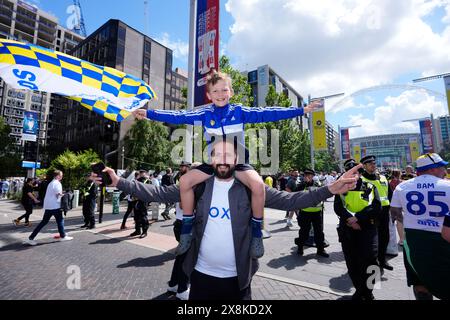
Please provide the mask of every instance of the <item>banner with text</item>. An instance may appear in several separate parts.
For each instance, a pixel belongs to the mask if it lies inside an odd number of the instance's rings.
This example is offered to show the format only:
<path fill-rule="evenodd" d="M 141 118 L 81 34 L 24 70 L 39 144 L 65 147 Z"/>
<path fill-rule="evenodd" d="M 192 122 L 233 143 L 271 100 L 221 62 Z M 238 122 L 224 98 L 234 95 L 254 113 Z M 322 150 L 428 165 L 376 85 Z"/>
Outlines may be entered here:
<path fill-rule="evenodd" d="M 423 120 L 419 121 L 420 131 L 421 138 L 422 142 L 423 153 L 430 153 L 434 152 L 433 138 L 432 125 L 431 120 L 427 119 L 428 120 Z"/>
<path fill-rule="evenodd" d="M 195 63 L 195 76 L 194 80 L 195 84 L 194 95 L 194 107 L 204 105 L 210 103 L 206 95 L 206 78 L 208 74 L 212 69 L 219 70 L 219 0 L 197 0 L 196 32 Z"/>
<path fill-rule="evenodd" d="M 34 143 L 37 139 L 38 125 L 39 127 L 38 113 L 26 111 L 24 113 L 23 127 L 22 140 L 27 141 L 34 141 Z"/>
<path fill-rule="evenodd" d="M 354 144 L 352 150 L 353 148 L 353 158 L 354 158 L 356 162 L 360 162 L 361 158 L 361 149 L 360 144 Z"/>
<path fill-rule="evenodd" d="M 450 115 L 450 76 L 445 76 L 447 77 L 444 77 L 445 86 L 447 99 L 448 107 L 448 112 Z"/>
<path fill-rule="evenodd" d="M 415 162 L 417 158 L 418 158 L 420 154 L 419 147 L 419 143 L 417 138 L 411 138 L 410 137 L 409 142 L 410 159 L 409 163 Z"/>
<path fill-rule="evenodd" d="M 321 100 L 321 104 L 320 107 L 316 108 L 312 114 L 313 131 L 314 145 L 314 150 L 317 151 L 323 150 L 327 150 L 326 131 L 325 115 L 324 100 Z"/>
<path fill-rule="evenodd" d="M 346 129 L 341 129 L 341 138 L 340 136 L 342 155 L 342 159 L 345 160 L 350 158 L 350 145 L 349 134 L 349 130 L 348 128 Z"/>

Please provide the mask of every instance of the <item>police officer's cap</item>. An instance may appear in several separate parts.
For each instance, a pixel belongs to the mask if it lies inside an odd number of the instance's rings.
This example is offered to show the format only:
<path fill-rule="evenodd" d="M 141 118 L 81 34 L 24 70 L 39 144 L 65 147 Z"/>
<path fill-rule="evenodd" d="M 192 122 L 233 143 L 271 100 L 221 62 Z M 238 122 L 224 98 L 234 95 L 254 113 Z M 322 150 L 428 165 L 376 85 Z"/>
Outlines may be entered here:
<path fill-rule="evenodd" d="M 305 169 L 303 173 L 305 175 L 309 174 L 314 175 L 315 175 L 315 171 L 311 169 Z"/>
<path fill-rule="evenodd" d="M 376 160 L 376 157 L 372 155 L 367 155 L 369 156 L 366 156 L 361 159 L 361 163 L 365 164 Z"/>
<path fill-rule="evenodd" d="M 344 167 L 346 171 L 347 171 L 356 166 L 357 164 L 356 160 L 351 158 L 351 159 L 346 160 L 344 163 Z"/>

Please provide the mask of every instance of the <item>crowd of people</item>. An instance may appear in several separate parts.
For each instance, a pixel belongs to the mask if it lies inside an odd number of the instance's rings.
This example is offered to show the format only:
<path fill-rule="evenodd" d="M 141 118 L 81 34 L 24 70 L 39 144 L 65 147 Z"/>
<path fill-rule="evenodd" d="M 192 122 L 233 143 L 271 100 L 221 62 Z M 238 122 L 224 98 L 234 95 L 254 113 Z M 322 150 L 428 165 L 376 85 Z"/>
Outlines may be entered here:
<path fill-rule="evenodd" d="M 295 214 L 300 227 L 298 236 L 294 241 L 297 246 L 297 254 L 302 255 L 312 226 L 318 257 L 329 258 L 323 228 L 324 202 L 334 197 L 334 210 L 339 219 L 338 234 L 350 278 L 356 290 L 352 297 L 355 300 L 373 300 L 373 284 L 369 280 L 372 269 L 381 274 L 386 270 L 394 270 L 385 257 L 389 240 L 389 222 L 396 221 L 402 243 L 409 286 L 413 286 L 416 299 L 432 299 L 433 295 L 442 299 L 449 299 L 450 283 L 450 246 L 448 239 L 450 195 L 450 182 L 445 180 L 447 163 L 436 154 L 426 154 L 417 159 L 417 178 L 411 167 L 407 167 L 402 175 L 398 170 L 388 171 L 389 177 L 379 172 L 374 155 L 366 155 L 359 163 L 352 158 L 344 162 L 345 172 L 317 173 L 310 168 L 304 168 L 302 173 L 294 169 L 277 177 L 261 177 L 248 162 L 248 153 L 240 136 L 246 123 L 270 122 L 296 117 L 312 111 L 319 104 L 315 102 L 303 108 L 248 108 L 228 103 L 233 94 L 230 77 L 219 72 L 213 72 L 207 79 L 207 95 L 213 104 L 192 112 L 180 111 L 137 110 L 132 113 L 138 119 L 148 119 L 177 124 L 194 124 L 199 121 L 204 126 L 208 147 L 208 162 L 192 167 L 190 163 L 182 163 L 178 178 L 168 168 L 160 182 L 157 175 L 150 175 L 144 170 L 137 172 L 133 180 L 118 177 L 110 167 L 104 170 L 112 180 L 111 186 L 118 188 L 127 196 L 128 206 L 121 227 L 125 229 L 128 216 L 134 214 L 135 230 L 130 236 L 146 237 L 149 227 L 147 207 L 151 203 L 164 203 L 163 219 L 170 219 L 170 208 L 176 208 L 174 234 L 179 243 L 175 251 L 176 258 L 168 289 L 180 299 L 199 300 L 220 299 L 251 300 L 251 281 L 259 266 L 259 259 L 264 255 L 263 232 L 265 207 L 286 211 L 286 225 L 290 228 Z M 64 219 L 61 208 L 63 172 L 56 171 L 43 199 L 44 217 L 26 241 L 30 245 L 36 245 L 35 237 L 54 215 L 57 222 L 61 241 L 73 240 L 64 230 Z M 84 194 L 83 213 L 86 229 L 95 227 L 94 211 L 98 185 L 103 183 L 101 176 L 92 173 L 87 178 Z M 43 198 L 34 199 L 30 190 L 26 188 L 24 207 L 29 218 L 29 204 Z M 432 261 L 436 251 L 439 258 Z"/>

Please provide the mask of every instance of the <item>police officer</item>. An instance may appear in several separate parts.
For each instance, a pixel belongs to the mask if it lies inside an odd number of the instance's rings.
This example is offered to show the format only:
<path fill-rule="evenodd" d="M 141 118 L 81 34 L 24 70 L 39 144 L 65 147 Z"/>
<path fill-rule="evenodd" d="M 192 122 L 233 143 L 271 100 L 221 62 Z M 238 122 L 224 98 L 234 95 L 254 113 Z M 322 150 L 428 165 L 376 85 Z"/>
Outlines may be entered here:
<path fill-rule="evenodd" d="M 390 202 L 389 200 L 392 196 L 392 192 L 389 186 L 388 181 L 385 176 L 381 175 L 377 172 L 376 161 L 375 163 L 376 157 L 372 155 L 369 155 L 362 158 L 361 162 L 364 166 L 364 171 L 362 175 L 362 179 L 376 186 L 380 199 L 382 207 L 378 216 L 378 258 L 381 269 L 393 270 L 393 267 L 386 260 L 386 253 L 389 242 L 389 214 Z"/>
<path fill-rule="evenodd" d="M 303 255 L 303 247 L 309 236 L 310 229 L 312 223 L 314 234 L 314 241 L 317 247 L 317 255 L 328 258 L 329 254 L 325 250 L 323 227 L 323 222 L 322 218 L 324 207 L 323 202 L 321 202 L 316 206 L 299 210 L 297 216 L 297 220 L 300 228 L 299 233 L 299 237 L 295 239 L 298 246 L 297 252 L 299 255 Z M 321 186 L 320 181 L 314 181 L 315 171 L 307 168 L 304 172 L 304 179 L 298 186 L 298 191 L 314 190 Z"/>
<path fill-rule="evenodd" d="M 89 173 L 86 177 L 86 183 L 82 190 L 84 199 L 83 200 L 82 211 L 84 219 L 84 225 L 80 228 L 86 228 L 91 229 L 95 228 L 95 213 L 96 201 L 98 194 L 98 186 L 94 183 L 93 179 Z"/>
<path fill-rule="evenodd" d="M 376 224 L 377 216 L 381 209 L 381 205 L 376 187 L 360 177 L 355 188 L 347 193 L 340 196 L 336 196 L 334 202 L 334 209 L 339 218 L 338 235 L 342 248 L 349 274 L 356 291 L 352 297 L 353 300 L 373 300 L 372 288 L 367 282 L 369 276 L 378 270 L 377 251 L 377 245 L 378 241 Z M 347 171 L 358 165 L 354 159 L 349 159 L 344 164 L 345 171 Z M 371 265 L 376 268 L 370 269 Z"/>
<path fill-rule="evenodd" d="M 135 231 L 129 235 L 132 236 L 130 237 L 140 235 L 140 238 L 143 238 L 147 236 L 147 231 L 149 227 L 147 205 L 149 205 L 145 202 L 134 197 L 135 205 L 134 211 Z M 149 183 L 149 180 L 146 174 L 146 170 L 139 170 L 139 176 L 137 181 L 144 183 Z"/>

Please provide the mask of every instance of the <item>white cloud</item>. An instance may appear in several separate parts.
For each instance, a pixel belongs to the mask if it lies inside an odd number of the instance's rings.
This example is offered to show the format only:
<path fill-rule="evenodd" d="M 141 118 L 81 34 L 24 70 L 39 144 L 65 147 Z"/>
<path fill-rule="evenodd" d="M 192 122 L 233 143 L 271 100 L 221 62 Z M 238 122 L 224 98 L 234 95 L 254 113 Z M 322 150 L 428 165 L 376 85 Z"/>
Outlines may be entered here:
<path fill-rule="evenodd" d="M 163 33 L 161 37 L 155 39 L 159 42 L 165 46 L 173 50 L 173 54 L 175 58 L 182 60 L 187 60 L 189 52 L 189 44 L 180 40 L 173 41 L 170 39 L 170 35 L 167 33 Z"/>
<path fill-rule="evenodd" d="M 410 122 L 401 122 L 404 120 L 418 119 L 428 117 L 432 114 L 436 118 L 445 114 L 447 107 L 444 101 L 438 100 L 433 96 L 429 95 L 426 91 L 405 91 L 397 96 L 389 96 L 385 98 L 385 104 L 375 108 L 373 113 L 358 114 L 349 116 L 349 125 L 362 125 L 358 128 L 352 129 L 352 137 L 369 136 L 374 135 L 398 133 L 404 133 L 419 132 L 418 121 Z"/>
<path fill-rule="evenodd" d="M 267 63 L 284 78 L 299 92 L 304 95 L 320 96 L 342 92 L 349 94 L 359 89 L 377 85 L 390 83 L 399 76 L 416 72 L 426 75 L 448 71 L 448 62 L 450 58 L 450 24 L 440 34 L 433 32 L 432 28 L 424 22 L 424 18 L 434 12 L 438 7 L 445 8 L 447 15 L 441 21 L 450 23 L 450 4 L 447 0 L 280 0 L 227 0 L 226 9 L 235 19 L 230 28 L 231 34 L 227 47 L 227 52 L 238 65 L 235 66 L 243 70 L 248 63 L 250 69 Z"/>

